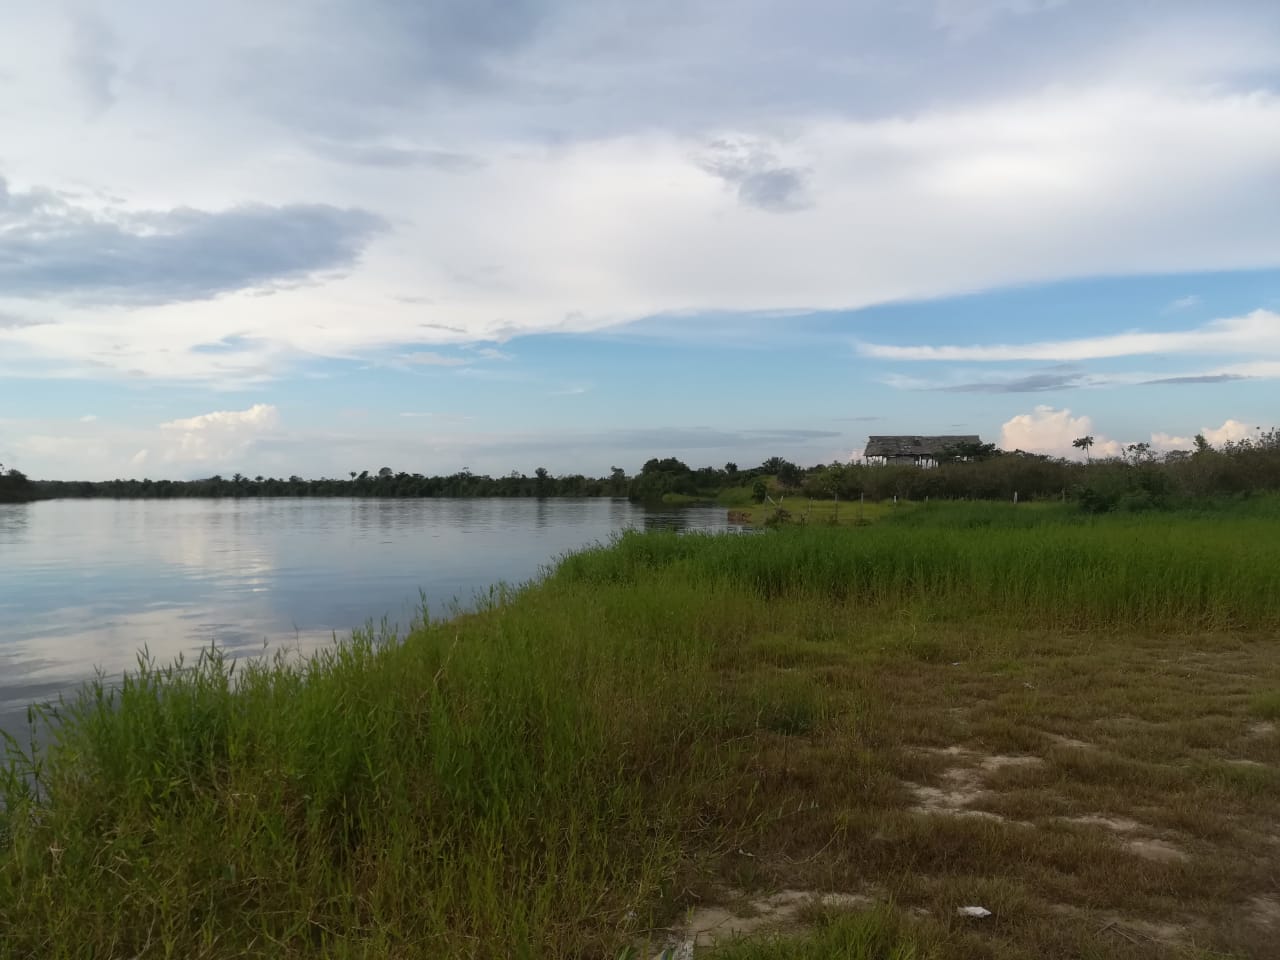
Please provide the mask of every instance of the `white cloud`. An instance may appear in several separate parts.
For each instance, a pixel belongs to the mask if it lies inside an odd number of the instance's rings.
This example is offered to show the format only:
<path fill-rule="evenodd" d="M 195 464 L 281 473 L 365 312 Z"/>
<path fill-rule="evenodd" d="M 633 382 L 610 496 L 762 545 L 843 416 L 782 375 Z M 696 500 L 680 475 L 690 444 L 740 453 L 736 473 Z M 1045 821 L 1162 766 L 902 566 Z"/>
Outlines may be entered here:
<path fill-rule="evenodd" d="M 999 447 L 1006 450 L 1019 450 L 1061 457 L 1067 457 L 1080 453 L 1071 446 L 1075 439 L 1092 435 L 1095 439 L 1089 455 L 1096 457 L 1118 456 L 1122 451 L 1123 445 L 1096 433 L 1091 418 L 1085 415 L 1073 416 L 1069 408 L 1057 409 L 1040 404 L 1031 413 L 1016 415 L 1002 425 Z"/>
<path fill-rule="evenodd" d="M 1209 442 L 1216 446 L 1253 437 L 1257 428 L 1233 419 L 1227 419 L 1219 428 L 1205 428 L 1201 431 Z"/>
<path fill-rule="evenodd" d="M 298 356 L 352 357 L 395 345 L 504 340 L 522 332 L 596 330 L 654 314 L 852 308 L 890 300 L 934 297 L 1009 284 L 1086 275 L 1280 265 L 1280 194 L 1270 187 L 1280 156 L 1280 98 L 1273 94 L 1101 85 L 907 111 L 896 117 L 859 118 L 796 112 L 778 133 L 731 128 L 713 133 L 653 130 L 540 145 L 502 137 L 475 144 L 488 163 L 464 175 L 414 167 L 351 170 L 338 180 L 311 159 L 267 143 L 229 166 L 242 173 L 229 183 L 196 158 L 182 180 L 134 153 L 133 146 L 111 137 L 112 155 L 136 163 L 139 174 L 108 164 L 131 201 L 157 209 L 207 198 L 207 207 L 314 199 L 373 212 L 392 223 L 392 233 L 371 240 L 358 267 L 323 284 L 278 288 L 269 297 L 231 291 L 214 300 L 88 310 L 56 297 L 0 305 L 9 312 L 58 322 L 0 329 L 4 373 L 15 375 L 52 366 L 64 373 L 241 382 L 280 374 Z M 1244 326 L 1274 324 L 1277 315 L 1263 311 L 1217 329 L 1090 340 L 975 347 L 867 347 L 868 354 L 899 359 L 1051 359 L 1235 345 L 1252 339 Z M 804 175 L 805 204 L 779 213 L 743 201 L 699 161 L 709 142 L 736 136 L 761 144 Z M 200 347 L 230 337 L 235 348 L 208 352 Z M 29 169 L 48 179 L 50 167 L 43 156 Z M 214 188 L 195 187 L 207 172 Z"/>
<path fill-rule="evenodd" d="M 1251 438 L 1255 435 L 1255 427 L 1237 420 L 1228 418 L 1220 427 L 1204 427 L 1199 432 L 1212 446 L 1218 447 L 1228 443 Z M 1194 445 L 1194 436 L 1179 436 L 1161 432 L 1152 433 L 1151 443 L 1153 447 L 1160 450 L 1183 450 L 1192 449 Z"/>
<path fill-rule="evenodd" d="M 1071 446 L 1074 439 L 1093 435 L 1094 443 L 1089 452 L 1092 458 L 1122 456 L 1131 441 L 1119 442 L 1096 431 L 1092 419 L 1085 415 L 1073 415 L 1070 409 L 1058 409 L 1042 405 L 1036 407 L 1033 412 L 1014 416 L 1002 425 L 999 447 L 1006 450 L 1018 449 L 1060 457 L 1084 457 L 1083 452 Z M 1199 432 L 1215 447 L 1254 436 L 1256 427 L 1228 417 L 1219 427 L 1202 427 Z M 1147 441 L 1155 451 L 1188 450 L 1194 446 L 1194 437 L 1154 431 Z"/>
<path fill-rule="evenodd" d="M 1203 300 L 1197 295 L 1188 295 L 1176 299 L 1167 304 L 1165 308 L 1165 312 L 1172 312 L 1190 309 L 1201 304 Z"/>
<path fill-rule="evenodd" d="M 79 419 L 81 423 L 91 423 L 96 421 L 99 419 L 97 415 L 89 414 L 81 417 Z"/>
<path fill-rule="evenodd" d="M 217 411 L 188 418 L 173 420 L 159 425 L 167 444 L 162 458 L 167 462 L 189 463 L 224 462 L 245 454 L 262 436 L 275 428 L 279 421 L 277 408 L 271 405 L 258 403 L 243 411 Z"/>
<path fill-rule="evenodd" d="M 1032 343 L 964 346 L 905 346 L 859 343 L 859 351 L 867 356 L 894 360 L 987 362 L 1014 361 L 1078 361 L 1144 355 L 1189 353 L 1202 354 L 1280 355 L 1280 314 L 1263 308 L 1242 316 L 1220 319 L 1190 330 L 1155 332 L 1134 332 L 1098 337 Z"/>

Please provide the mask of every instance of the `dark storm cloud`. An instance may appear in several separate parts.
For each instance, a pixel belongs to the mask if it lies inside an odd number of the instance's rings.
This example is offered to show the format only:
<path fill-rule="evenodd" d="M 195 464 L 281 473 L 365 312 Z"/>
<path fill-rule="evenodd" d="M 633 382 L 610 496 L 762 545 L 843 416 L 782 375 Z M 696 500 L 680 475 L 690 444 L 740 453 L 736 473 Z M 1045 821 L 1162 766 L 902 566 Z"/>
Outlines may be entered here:
<path fill-rule="evenodd" d="M 370 237 L 384 228 L 383 220 L 367 212 L 318 204 L 248 205 L 215 212 L 187 208 L 124 214 L 105 214 L 80 207 L 50 191 L 11 192 L 0 177 L 0 292 L 16 298 L 63 297 L 91 303 L 160 303 L 206 299 L 223 293 L 285 280 L 301 280 L 317 272 L 345 268 L 355 263 Z"/>

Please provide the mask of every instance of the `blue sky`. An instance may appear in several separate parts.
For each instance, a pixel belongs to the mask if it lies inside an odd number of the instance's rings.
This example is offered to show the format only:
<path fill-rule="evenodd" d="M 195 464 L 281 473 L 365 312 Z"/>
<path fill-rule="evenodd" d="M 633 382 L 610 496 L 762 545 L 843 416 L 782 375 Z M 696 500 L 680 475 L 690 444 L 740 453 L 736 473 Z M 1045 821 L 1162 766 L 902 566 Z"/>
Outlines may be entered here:
<path fill-rule="evenodd" d="M 1280 420 L 1280 8 L 1273 4 L 1058 0 L 575 1 L 571 0 L 232 2 L 196 12 L 149 0 L 33 5 L 0 0 L 7 28 L 0 36 L 0 461 L 44 478 L 187 477 L 221 473 L 341 475 L 352 469 L 600 472 L 672 453 L 694 463 L 754 463 L 776 453 L 806 464 L 856 457 L 869 433 L 966 432 L 1012 447 L 1071 455 L 1070 439 L 1091 432 L 1103 454 L 1136 440 L 1178 450 L 1198 431 L 1221 443 Z"/>

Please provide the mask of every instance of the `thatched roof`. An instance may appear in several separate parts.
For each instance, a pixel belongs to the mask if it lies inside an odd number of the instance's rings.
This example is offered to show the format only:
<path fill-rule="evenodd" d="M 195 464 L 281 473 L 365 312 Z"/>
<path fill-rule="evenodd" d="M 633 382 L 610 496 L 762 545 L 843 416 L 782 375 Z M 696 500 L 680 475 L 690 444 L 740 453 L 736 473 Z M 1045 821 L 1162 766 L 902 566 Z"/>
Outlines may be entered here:
<path fill-rule="evenodd" d="M 911 435 L 891 436 L 870 436 L 864 452 L 865 457 L 906 458 L 935 458 L 949 450 L 964 444 L 981 444 L 979 435 L 956 435 L 922 436 Z"/>

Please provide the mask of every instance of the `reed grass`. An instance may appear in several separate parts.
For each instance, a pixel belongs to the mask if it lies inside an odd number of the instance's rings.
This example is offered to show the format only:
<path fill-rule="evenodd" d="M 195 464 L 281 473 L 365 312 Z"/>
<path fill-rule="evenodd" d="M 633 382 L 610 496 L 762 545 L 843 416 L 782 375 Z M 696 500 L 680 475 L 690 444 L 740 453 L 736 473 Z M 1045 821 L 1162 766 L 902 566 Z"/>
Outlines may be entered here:
<path fill-rule="evenodd" d="M 910 609 L 927 618 L 1012 620 L 1052 629 L 1096 627 L 1233 629 L 1280 623 L 1280 543 L 1274 539 L 1277 522 L 1245 518 L 1174 519 L 1149 515 L 1089 521 L 1074 513 L 980 504 L 905 513 L 902 523 L 886 521 L 850 532 L 806 526 L 763 537 L 729 537 L 625 534 L 614 543 L 565 558 L 552 579 L 563 584 L 626 584 L 652 590 L 658 582 L 724 585 L 764 598 L 792 595 L 859 604 L 885 611 Z"/>

